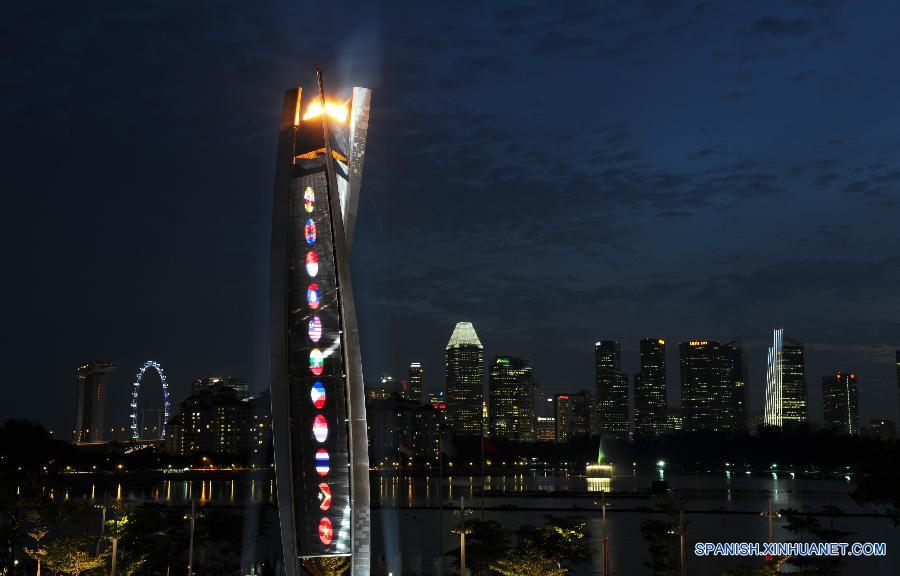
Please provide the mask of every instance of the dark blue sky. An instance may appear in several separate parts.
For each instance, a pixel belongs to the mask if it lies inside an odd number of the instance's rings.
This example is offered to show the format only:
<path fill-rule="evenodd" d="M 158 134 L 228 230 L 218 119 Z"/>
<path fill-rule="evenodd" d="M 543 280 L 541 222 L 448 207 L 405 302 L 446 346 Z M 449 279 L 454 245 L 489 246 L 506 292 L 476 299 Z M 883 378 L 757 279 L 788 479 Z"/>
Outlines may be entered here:
<path fill-rule="evenodd" d="M 118 364 L 108 410 L 124 423 L 131 376 L 146 358 L 162 362 L 180 399 L 196 375 L 246 374 L 258 389 L 265 384 L 268 247 L 277 122 L 284 87 L 312 84 L 314 65 L 321 64 L 333 89 L 365 84 L 375 90 L 365 179 L 353 262 L 367 375 L 402 371 L 411 359 L 425 363 L 427 388 L 442 383 L 442 350 L 456 320 L 473 320 L 489 355 L 508 352 L 533 359 L 537 381 L 552 391 L 572 391 L 592 386 L 592 344 L 603 337 L 622 340 L 625 368 L 636 370 L 639 337 L 743 339 L 751 349 L 751 404 L 761 406 L 766 349 L 773 326 L 807 344 L 811 414 L 820 420 L 821 375 L 840 368 L 859 374 L 862 418 L 898 418 L 892 350 L 900 346 L 900 39 L 896 31 L 900 10 L 894 2 L 650 2 L 397 3 L 331 4 L 229 2 L 29 3 L 8 8 L 0 26 L 2 53 L 5 284 L 6 384 L 0 415 L 39 419 L 64 432 L 72 424 L 73 370 L 83 359 L 104 358 Z M 670 399 L 677 402 L 677 355 L 671 346 Z"/>

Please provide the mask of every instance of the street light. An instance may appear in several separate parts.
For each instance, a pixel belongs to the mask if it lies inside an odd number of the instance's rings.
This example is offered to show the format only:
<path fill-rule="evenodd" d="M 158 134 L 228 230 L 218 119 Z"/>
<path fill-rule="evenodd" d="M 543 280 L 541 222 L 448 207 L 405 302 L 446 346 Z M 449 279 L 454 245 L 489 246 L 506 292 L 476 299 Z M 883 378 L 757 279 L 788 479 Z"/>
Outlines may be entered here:
<path fill-rule="evenodd" d="M 605 493 L 601 493 L 601 502 L 594 502 L 595 505 L 601 506 L 602 512 L 602 526 L 603 530 L 602 543 L 603 567 L 603 576 L 609 576 L 610 571 L 609 568 L 609 561 L 608 538 L 606 527 L 606 510 L 609 505 L 605 499 Z"/>
<path fill-rule="evenodd" d="M 464 525 L 465 517 L 473 512 L 465 510 L 464 505 L 464 497 L 460 496 L 460 510 L 454 513 L 460 515 L 460 524 L 459 528 L 452 530 L 450 534 L 458 534 L 460 537 L 460 576 L 468 576 L 468 572 L 466 568 L 465 541 L 465 536 L 473 531 Z"/>
<path fill-rule="evenodd" d="M 770 543 L 774 542 L 773 537 L 773 518 L 781 518 L 781 513 L 777 511 L 773 511 L 772 504 L 772 499 L 771 496 L 768 500 L 768 505 L 767 510 L 760 513 L 760 516 L 767 518 L 768 522 L 768 542 Z"/>
<path fill-rule="evenodd" d="M 684 512 L 683 507 L 679 512 L 679 526 L 676 528 L 670 528 L 667 532 L 672 535 L 679 535 L 679 552 L 680 576 L 685 576 L 686 572 L 685 567 L 685 535 Z"/>

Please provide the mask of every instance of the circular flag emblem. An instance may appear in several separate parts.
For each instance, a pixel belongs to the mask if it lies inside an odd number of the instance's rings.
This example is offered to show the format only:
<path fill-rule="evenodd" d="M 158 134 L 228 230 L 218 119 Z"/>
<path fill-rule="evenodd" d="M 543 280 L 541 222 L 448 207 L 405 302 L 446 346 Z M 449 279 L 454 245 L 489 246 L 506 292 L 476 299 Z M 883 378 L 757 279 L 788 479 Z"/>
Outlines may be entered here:
<path fill-rule="evenodd" d="M 317 473 L 321 476 L 325 476 L 329 473 L 330 469 L 330 460 L 328 452 L 323 449 L 319 449 L 316 454 L 316 469 Z"/>
<path fill-rule="evenodd" d="M 309 251 L 306 257 L 306 271 L 310 277 L 315 277 L 318 272 L 318 255 L 313 251 Z"/>
<path fill-rule="evenodd" d="M 316 310 L 319 306 L 320 302 L 319 289 L 317 283 L 312 282 L 308 287 L 307 294 L 308 305 L 311 310 Z"/>
<path fill-rule="evenodd" d="M 321 375 L 323 371 L 323 364 L 324 358 L 322 352 L 318 348 L 314 348 L 310 353 L 310 357 L 309 361 L 310 369 L 313 374 L 317 376 Z"/>
<path fill-rule="evenodd" d="M 318 531 L 320 540 L 323 544 L 327 546 L 332 542 L 333 536 L 333 530 L 331 521 L 326 517 L 321 519 L 319 524 Z"/>
<path fill-rule="evenodd" d="M 322 324 L 320 318 L 317 316 L 312 316 L 309 322 L 308 327 L 308 333 L 309 337 L 312 342 L 317 342 L 321 339 L 322 333 Z"/>
<path fill-rule="evenodd" d="M 324 416 L 320 414 L 315 417 L 313 425 L 313 432 L 316 439 L 319 443 L 324 443 L 327 438 L 328 434 L 328 426 L 327 421 Z"/>
<path fill-rule="evenodd" d="M 310 397 L 312 402 L 317 409 L 322 409 L 326 401 L 326 392 L 324 387 L 320 381 L 316 381 L 313 385 L 310 391 Z"/>
<path fill-rule="evenodd" d="M 315 195 L 311 187 L 307 187 L 304 193 L 304 206 L 307 213 L 312 213 L 314 209 Z"/>
<path fill-rule="evenodd" d="M 310 245 L 314 244 L 317 238 L 317 228 L 315 222 L 311 219 L 307 219 L 305 226 L 305 237 L 308 244 Z"/>
<path fill-rule="evenodd" d="M 318 497 L 320 502 L 320 509 L 324 511 L 329 509 L 331 505 L 332 497 L 330 488 L 328 484 L 323 482 L 318 485 L 319 491 Z"/>

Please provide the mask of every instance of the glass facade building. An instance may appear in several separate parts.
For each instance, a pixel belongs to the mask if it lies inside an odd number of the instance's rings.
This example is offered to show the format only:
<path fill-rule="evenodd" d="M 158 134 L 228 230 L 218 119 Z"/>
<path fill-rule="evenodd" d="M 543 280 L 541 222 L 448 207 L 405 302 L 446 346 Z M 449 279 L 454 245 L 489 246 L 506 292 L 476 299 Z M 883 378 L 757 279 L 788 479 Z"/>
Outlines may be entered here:
<path fill-rule="evenodd" d="M 489 428 L 491 436 L 516 441 L 534 441 L 534 387 L 532 381 L 532 367 L 528 361 L 508 356 L 496 356 L 490 368 L 489 381 Z"/>
<path fill-rule="evenodd" d="M 483 434 L 483 414 L 484 392 L 483 388 L 484 358 L 483 347 L 472 324 L 468 322 L 458 322 L 445 349 L 445 375 L 447 418 L 450 430 L 457 435 L 477 436 Z"/>
<path fill-rule="evenodd" d="M 620 437 L 626 436 L 629 429 L 629 414 L 628 375 L 621 372 L 620 354 L 620 344 L 616 341 L 606 340 L 595 343 L 596 397 L 596 415 L 597 422 L 594 428 L 599 434 L 608 434 Z"/>
<path fill-rule="evenodd" d="M 661 435 L 666 432 L 667 422 L 666 362 L 665 356 L 666 352 L 665 341 L 661 339 L 643 339 L 640 343 L 640 373 L 635 375 L 634 382 L 634 428 L 636 436 L 649 437 Z"/>
<path fill-rule="evenodd" d="M 822 381 L 823 407 L 823 421 L 826 428 L 850 435 L 860 434 L 859 423 L 858 390 L 856 377 L 855 373 L 838 372 L 833 375 L 825 376 Z"/>

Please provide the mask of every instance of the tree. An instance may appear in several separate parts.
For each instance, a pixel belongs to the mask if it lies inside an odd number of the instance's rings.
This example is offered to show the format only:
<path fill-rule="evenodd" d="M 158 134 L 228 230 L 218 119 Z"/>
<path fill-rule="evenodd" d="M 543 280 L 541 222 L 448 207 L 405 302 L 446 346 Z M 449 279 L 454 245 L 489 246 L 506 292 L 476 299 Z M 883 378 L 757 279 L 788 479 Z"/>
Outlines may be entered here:
<path fill-rule="evenodd" d="M 351 567 L 349 556 L 333 556 L 331 557 L 325 557 L 311 558 L 304 560 L 303 567 L 315 576 L 343 576 Z"/>
<path fill-rule="evenodd" d="M 465 521 L 464 528 L 470 530 L 466 537 L 466 559 L 467 569 L 477 575 L 488 574 L 492 564 L 506 556 L 510 549 L 509 534 L 496 520 L 483 521 L 476 518 Z M 446 553 L 446 554 L 453 557 L 453 564 L 459 569 L 460 563 L 460 546 Z"/>
<path fill-rule="evenodd" d="M 114 517 L 105 522 L 105 538 L 110 541 L 112 545 L 111 556 L 111 576 L 116 576 L 116 567 L 118 556 L 118 544 L 125 534 L 129 523 L 129 518 L 124 507 L 118 504 L 114 510 Z"/>
<path fill-rule="evenodd" d="M 807 542 L 814 540 L 821 542 L 836 542 L 845 541 L 850 532 L 822 527 L 817 517 L 809 512 L 802 512 L 795 510 L 784 510 L 784 515 L 787 519 L 785 530 L 798 536 L 793 542 Z M 844 560 L 840 557 L 818 556 L 800 557 L 784 557 L 780 561 L 796 566 L 801 574 L 820 576 L 834 576 L 840 573 Z"/>
<path fill-rule="evenodd" d="M 106 555 L 93 556 L 86 551 L 84 538 L 63 538 L 49 543 L 46 548 L 45 564 L 52 572 L 65 574 L 71 576 L 79 576 L 84 572 L 105 566 Z"/>
<path fill-rule="evenodd" d="M 512 553 L 506 558 L 492 563 L 490 568 L 503 576 L 562 576 L 568 573 L 568 569 L 561 566 L 556 560 L 543 556 L 537 551 L 523 553 Z"/>
<path fill-rule="evenodd" d="M 41 546 L 41 540 L 47 535 L 48 531 L 46 528 L 40 526 L 36 526 L 28 531 L 28 536 L 34 540 L 36 544 L 36 548 L 34 549 L 25 548 L 25 553 L 37 562 L 37 571 L 36 576 L 41 576 L 41 562 L 43 557 L 47 555 L 47 550 Z"/>
<path fill-rule="evenodd" d="M 651 518 L 645 518 L 640 525 L 641 533 L 648 546 L 649 560 L 644 562 L 644 566 L 650 569 L 654 576 L 674 573 L 678 565 L 678 541 L 674 536 L 679 524 L 670 519 L 662 520 Z"/>
<path fill-rule="evenodd" d="M 517 556 L 522 557 L 530 557 L 532 551 L 542 557 L 555 561 L 559 565 L 571 567 L 590 562 L 593 552 L 589 541 L 590 533 L 587 529 L 587 522 L 582 517 L 564 518 L 547 516 L 545 524 L 538 527 L 527 525 L 519 528 L 517 532 Z"/>

